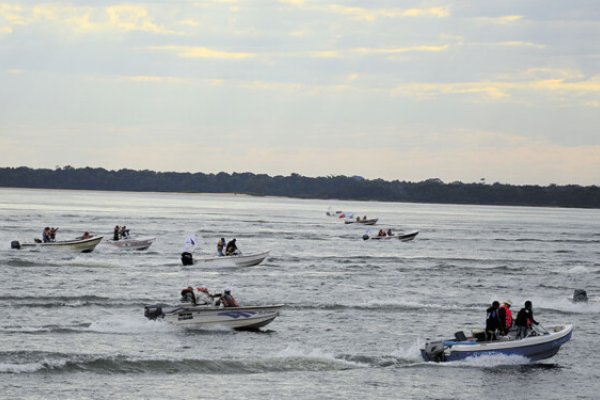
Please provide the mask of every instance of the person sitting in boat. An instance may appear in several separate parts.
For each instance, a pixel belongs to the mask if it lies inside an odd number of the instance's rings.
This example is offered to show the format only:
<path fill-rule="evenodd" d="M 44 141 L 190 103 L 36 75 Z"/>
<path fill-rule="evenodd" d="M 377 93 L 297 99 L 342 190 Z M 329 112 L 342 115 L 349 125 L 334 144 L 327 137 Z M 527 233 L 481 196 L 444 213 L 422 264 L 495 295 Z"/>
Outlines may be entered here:
<path fill-rule="evenodd" d="M 93 237 L 88 231 L 85 231 L 81 237 L 79 238 L 82 240 L 89 239 Z"/>
<path fill-rule="evenodd" d="M 57 228 L 51 227 L 49 231 L 49 234 L 50 242 L 55 242 L 56 238 L 56 234 L 59 228 L 57 227 L 55 227 Z"/>
<path fill-rule="evenodd" d="M 501 334 L 505 336 L 507 335 L 513 323 L 512 317 L 512 313 L 510 309 L 512 302 L 509 300 L 505 300 L 499 308 L 498 312 L 502 325 L 500 329 Z"/>
<path fill-rule="evenodd" d="M 525 338 L 529 336 L 529 332 L 533 324 L 538 325 L 539 323 L 533 318 L 532 302 L 528 300 L 525 302 L 524 307 L 518 312 L 517 317 L 515 323 L 517 327 L 517 339 Z"/>
<path fill-rule="evenodd" d="M 496 335 L 497 331 L 501 328 L 502 324 L 499 316 L 498 309 L 500 305 L 498 301 L 493 301 L 492 305 L 486 311 L 487 315 L 486 320 L 486 340 L 490 341 L 497 339 Z"/>
<path fill-rule="evenodd" d="M 228 256 L 237 255 L 241 253 L 237 247 L 236 243 L 236 239 L 235 238 L 233 239 L 227 243 L 226 248 L 226 255 Z"/>
<path fill-rule="evenodd" d="M 217 306 L 221 304 L 225 307 L 239 307 L 239 305 L 236 300 L 231 294 L 231 289 L 227 288 L 216 303 Z"/>
<path fill-rule="evenodd" d="M 50 233 L 50 227 L 45 227 L 43 231 L 42 238 L 43 243 L 46 243 L 51 242 Z"/>
<path fill-rule="evenodd" d="M 120 226 L 118 225 L 116 225 L 113 232 L 113 240 L 118 241 L 120 238 Z"/>
<path fill-rule="evenodd" d="M 214 301 L 214 297 L 215 298 L 221 297 L 221 294 L 211 294 L 206 287 L 197 287 L 197 290 L 195 294 L 196 302 L 196 304 L 201 305 L 213 305 Z"/>
<path fill-rule="evenodd" d="M 217 250 L 218 256 L 224 256 L 224 254 L 223 252 L 226 246 L 226 242 L 224 238 L 222 238 L 218 241 L 217 246 Z"/>
<path fill-rule="evenodd" d="M 362 222 L 366 222 L 367 220 L 366 214 L 365 216 L 364 214 L 362 221 Z"/>
<path fill-rule="evenodd" d="M 189 287 L 183 289 L 181 292 L 181 302 L 194 304 L 195 306 L 197 303 L 196 296 L 195 296 L 193 288 L 191 286 L 187 286 Z"/>
<path fill-rule="evenodd" d="M 380 229 L 378 233 L 379 238 L 380 237 L 384 237 L 386 236 L 386 232 L 382 229 Z"/>
<path fill-rule="evenodd" d="M 387 232 L 387 236 L 393 236 L 392 230 L 390 227 Z"/>
<path fill-rule="evenodd" d="M 129 235 L 129 229 L 127 229 L 125 225 L 121 227 L 120 232 L 120 236 L 123 238 L 127 238 Z"/>

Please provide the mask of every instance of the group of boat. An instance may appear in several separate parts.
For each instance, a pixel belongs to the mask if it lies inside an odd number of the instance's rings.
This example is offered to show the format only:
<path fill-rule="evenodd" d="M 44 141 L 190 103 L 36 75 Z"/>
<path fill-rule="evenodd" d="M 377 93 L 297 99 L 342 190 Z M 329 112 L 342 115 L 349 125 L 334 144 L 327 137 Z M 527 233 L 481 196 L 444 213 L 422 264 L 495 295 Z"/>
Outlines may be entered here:
<path fill-rule="evenodd" d="M 47 249 L 68 250 L 77 252 L 88 253 L 92 252 L 103 240 L 103 236 L 92 236 L 85 238 L 76 238 L 68 240 L 43 242 L 39 240 L 35 240 L 31 242 L 22 242 L 17 240 L 11 241 L 11 248 L 16 249 Z M 105 240 L 106 244 L 117 248 L 131 250 L 147 250 L 157 238 L 151 237 L 147 238 L 127 238 L 116 240 Z"/>
<path fill-rule="evenodd" d="M 388 240 L 392 239 L 399 240 L 404 242 L 414 240 L 420 231 L 416 230 L 406 232 L 392 233 L 391 228 L 387 230 L 381 230 L 376 234 L 372 235 L 370 231 L 365 232 L 362 236 L 362 240 Z M 328 210 L 326 213 L 327 216 L 333 217 L 344 220 L 344 224 L 348 225 L 353 224 L 371 226 L 378 224 L 379 218 L 369 218 L 365 215 L 362 217 L 358 216 L 354 218 L 354 212 L 347 212 L 339 210 L 335 211 Z"/>
<path fill-rule="evenodd" d="M 533 326 L 526 337 L 520 338 L 511 332 L 494 340 L 489 340 L 474 332 L 469 338 L 461 331 L 455 333 L 453 338 L 426 339 L 424 346 L 420 350 L 423 360 L 435 362 L 459 361 L 484 356 L 504 355 L 524 357 L 531 361 L 543 360 L 554 356 L 563 344 L 569 341 L 572 335 L 573 325 L 565 324 L 547 328 Z M 144 306 L 144 316 L 151 320 L 163 320 L 169 323 L 186 328 L 199 329 L 214 327 L 237 329 L 257 329 L 270 323 L 279 315 L 284 304 L 264 305 L 250 305 L 227 307 L 220 303 L 192 304 L 183 301 L 175 305 L 155 304 Z M 250 254 L 243 254 L 239 251 L 234 254 L 228 255 L 193 257 L 192 252 L 196 244 L 195 237 L 188 237 L 181 260 L 183 265 L 199 265 L 219 267 L 245 267 L 258 265 L 269 256 L 269 251 Z M 86 253 L 92 252 L 103 239 L 103 236 L 91 236 L 62 241 L 43 242 L 39 240 L 28 242 L 13 241 L 10 246 L 14 249 L 28 248 L 47 249 L 63 249 Z M 106 240 L 105 243 L 118 249 L 137 250 L 146 250 L 155 242 L 155 237 L 139 238 L 126 237 L 118 240 Z M 363 234 L 363 240 L 394 240 L 407 241 L 414 240 L 419 231 L 396 233 L 380 230 L 377 235 Z M 346 220 L 345 224 L 360 223 L 371 226 L 379 220 L 365 218 L 354 220 Z M 575 291 L 572 301 L 587 301 L 587 293 Z M 327 215 L 343 218 L 347 214 L 339 211 Z"/>

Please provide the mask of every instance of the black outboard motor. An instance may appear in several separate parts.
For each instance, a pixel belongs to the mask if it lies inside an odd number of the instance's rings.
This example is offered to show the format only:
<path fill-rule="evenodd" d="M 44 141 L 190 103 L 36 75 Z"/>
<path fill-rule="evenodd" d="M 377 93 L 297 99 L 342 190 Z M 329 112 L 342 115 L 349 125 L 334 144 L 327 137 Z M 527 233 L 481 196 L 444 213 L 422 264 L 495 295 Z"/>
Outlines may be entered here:
<path fill-rule="evenodd" d="M 365 234 L 362 236 L 363 241 L 364 240 L 368 240 L 369 239 L 369 235 Z"/>
<path fill-rule="evenodd" d="M 588 300 L 587 292 L 583 289 L 575 289 L 574 291 L 573 298 L 573 302 L 587 302 Z"/>
<path fill-rule="evenodd" d="M 186 266 L 193 265 L 193 257 L 191 253 L 189 252 L 183 252 L 181 255 L 181 261 L 184 266 Z"/>
<path fill-rule="evenodd" d="M 161 305 L 155 304 L 153 305 L 149 305 L 144 307 L 144 316 L 147 318 L 151 320 L 155 320 L 164 316 Z"/>
<path fill-rule="evenodd" d="M 15 241 L 11 241 L 11 249 L 20 249 L 21 247 L 20 242 L 16 240 Z"/>

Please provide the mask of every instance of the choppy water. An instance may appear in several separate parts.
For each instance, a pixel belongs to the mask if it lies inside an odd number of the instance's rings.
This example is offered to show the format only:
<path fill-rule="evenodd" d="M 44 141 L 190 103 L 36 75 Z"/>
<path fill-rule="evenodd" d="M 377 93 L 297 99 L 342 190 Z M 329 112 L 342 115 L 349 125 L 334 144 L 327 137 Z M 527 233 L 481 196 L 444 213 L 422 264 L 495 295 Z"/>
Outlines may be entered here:
<path fill-rule="evenodd" d="M 600 339 L 597 333 L 600 308 L 598 278 L 600 274 L 600 210 L 402 204 L 370 202 L 345 202 L 219 195 L 84 192 L 0 189 L 0 398 L 25 398 L 162 399 L 166 398 L 301 399 L 343 398 L 446 399 L 503 398 L 594 399 L 599 391 L 597 362 Z M 425 337 L 482 327 L 487 305 L 493 300 L 512 299 L 515 312 L 527 298 L 533 301 L 536 318 L 544 324 L 567 322 L 575 324 L 573 339 L 555 357 L 535 365 L 517 357 L 497 357 L 444 365 L 421 362 L 418 351 Z M 144 304 L 176 301 L 180 288 L 201 283 L 216 291 L 231 286 L 240 304 L 286 303 L 283 314 L 259 333 L 222 330 L 186 331 L 142 317 Z M 147 252 L 122 252 L 101 245 L 91 254 L 10 250 L 10 240 L 38 238 L 44 225 L 60 226 L 59 240 L 78 236 L 85 230 L 109 236 L 115 224 L 125 224 L 136 234 L 160 238 Z M 247 252 L 271 249 L 271 256 L 264 264 L 250 268 L 211 270 L 180 266 L 179 256 L 185 237 L 192 231 L 199 232 L 200 252 L 213 253 L 218 237 L 237 238 L 240 249 Z M 379 218 L 382 227 L 421 231 L 413 243 L 361 241 L 364 227 L 348 226 L 324 215 L 329 206 Z M 575 288 L 585 288 L 592 299 L 585 305 L 568 301 Z"/>

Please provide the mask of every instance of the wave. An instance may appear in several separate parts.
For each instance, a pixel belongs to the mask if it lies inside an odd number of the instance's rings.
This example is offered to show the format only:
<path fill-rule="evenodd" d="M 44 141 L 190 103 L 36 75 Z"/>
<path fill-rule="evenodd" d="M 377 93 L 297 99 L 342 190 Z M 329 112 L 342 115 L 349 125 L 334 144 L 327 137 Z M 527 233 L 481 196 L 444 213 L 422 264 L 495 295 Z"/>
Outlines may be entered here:
<path fill-rule="evenodd" d="M 29 351 L 0 352 L 0 374 L 39 373 L 58 373 L 91 372 L 100 374 L 155 373 L 241 374 L 252 374 L 272 372 L 305 371 L 326 371 L 362 368 L 372 366 L 371 362 L 378 364 L 377 358 L 358 358 L 354 360 L 348 356 L 338 356 L 316 350 L 308 351 L 291 348 L 283 350 L 277 354 L 264 358 L 251 357 L 245 358 L 201 359 L 154 356 L 145 357 L 121 355 L 73 354 Z"/>

